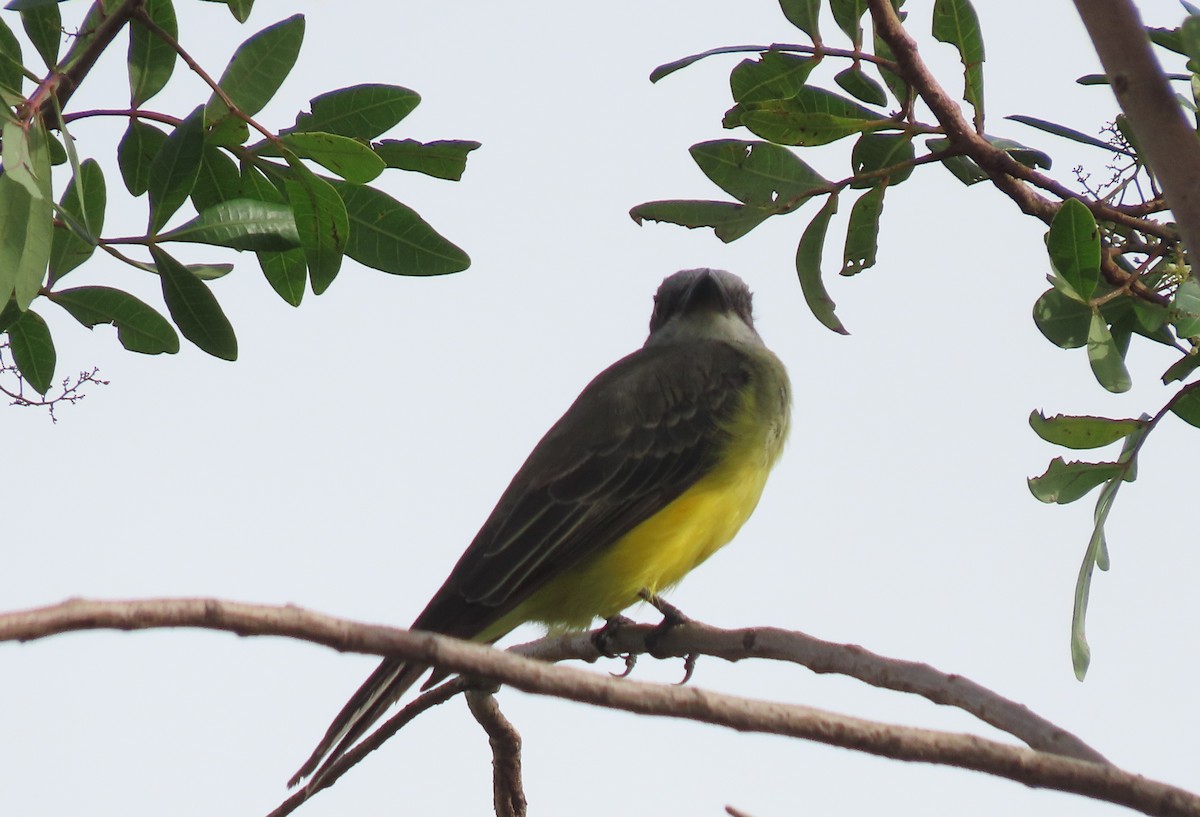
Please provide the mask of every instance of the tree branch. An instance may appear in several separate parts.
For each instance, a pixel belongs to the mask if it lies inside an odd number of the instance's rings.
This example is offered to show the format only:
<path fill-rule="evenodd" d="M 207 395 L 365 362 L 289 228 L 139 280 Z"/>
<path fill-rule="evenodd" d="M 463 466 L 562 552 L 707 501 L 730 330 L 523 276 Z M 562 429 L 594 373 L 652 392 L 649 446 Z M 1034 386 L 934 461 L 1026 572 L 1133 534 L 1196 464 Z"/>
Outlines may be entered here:
<path fill-rule="evenodd" d="M 492 691 L 473 689 L 467 692 L 466 697 L 471 713 L 487 733 L 493 756 L 493 776 L 494 808 L 497 817 L 525 817 L 527 804 L 522 784 L 521 765 L 521 736 L 500 710 Z"/>
<path fill-rule="evenodd" d="M 245 635 L 276 635 L 305 640 L 339 650 L 397 657 L 509 685 L 522 691 L 648 715 L 688 719 L 733 729 L 791 736 L 893 758 L 973 769 L 1036 787 L 1070 792 L 1136 809 L 1150 815 L 1200 817 L 1200 796 L 1106 765 L 1072 759 L 976 737 L 880 723 L 797 705 L 758 701 L 699 689 L 614 679 L 583 670 L 547 664 L 484 646 L 436 635 L 351 622 L 288 606 L 264 606 L 208 599 L 170 599 L 108 602 L 74 599 L 57 605 L 0 615 L 0 641 L 25 641 L 82 629 L 142 629 L 190 626 Z"/>
<path fill-rule="evenodd" d="M 1173 227 L 1153 220 L 1137 218 L 1120 209 L 1081 194 L 1017 161 L 1005 151 L 993 146 L 966 121 L 958 104 L 941 86 L 921 57 L 918 45 L 905 29 L 890 0 L 867 0 L 876 32 L 890 47 L 902 74 L 933 113 L 945 131 L 951 145 L 976 162 L 988 175 L 994 185 L 1016 203 L 1022 211 L 1050 224 L 1060 205 L 1035 192 L 1030 185 L 1043 189 L 1062 200 L 1074 197 L 1089 208 L 1097 219 L 1123 226 L 1169 241 L 1179 240 L 1178 231 Z M 1131 277 L 1106 255 L 1101 261 L 1101 268 L 1107 280 L 1117 286 L 1123 285 Z M 1140 298 L 1162 304 L 1168 302 L 1165 297 L 1148 289 L 1139 282 L 1134 282 L 1133 289 Z"/>
<path fill-rule="evenodd" d="M 1188 248 L 1193 252 L 1200 252 L 1200 148 L 1195 129 L 1187 120 L 1155 56 L 1136 7 L 1127 0 L 1076 0 L 1075 5 L 1094 45 L 1118 102 L 1128 117 L 1146 160 L 1152 168 L 1161 169 L 1156 175 Z"/>
<path fill-rule="evenodd" d="M 963 676 L 944 673 L 927 664 L 883 657 L 860 646 L 828 642 L 800 632 L 768 627 L 727 630 L 690 620 L 659 635 L 654 642 L 654 657 L 683 657 L 696 653 L 733 662 L 752 658 L 784 661 L 801 665 L 818 674 L 837 674 L 852 677 L 876 687 L 919 695 L 937 704 L 956 707 L 1044 752 L 1096 763 L 1108 763 L 1104 756 L 1073 734 L 1034 713 L 1025 706 L 1000 695 Z M 514 647 L 510 651 L 550 663 L 572 659 L 594 661 L 599 655 L 589 633 L 546 638 Z M 606 640 L 611 651 L 621 654 L 647 653 L 645 641 L 656 629 L 653 625 L 628 625 L 620 628 Z"/>

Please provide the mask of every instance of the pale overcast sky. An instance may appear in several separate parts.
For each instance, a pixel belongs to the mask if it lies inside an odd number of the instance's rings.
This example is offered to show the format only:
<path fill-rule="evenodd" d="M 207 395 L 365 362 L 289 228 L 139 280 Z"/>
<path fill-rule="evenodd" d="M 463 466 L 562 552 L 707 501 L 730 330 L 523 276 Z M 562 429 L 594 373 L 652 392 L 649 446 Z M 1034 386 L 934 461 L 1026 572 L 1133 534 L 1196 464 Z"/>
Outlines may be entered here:
<path fill-rule="evenodd" d="M 1145 446 L 1138 482 L 1124 486 L 1108 527 L 1113 569 L 1094 581 L 1089 631 L 1095 661 L 1085 684 L 1074 680 L 1067 646 L 1073 586 L 1090 528 L 1092 497 L 1068 507 L 1041 506 L 1024 483 L 1062 451 L 1038 440 L 1025 423 L 1030 410 L 1135 416 L 1166 401 L 1157 377 L 1172 359 L 1140 342 L 1129 353 L 1135 389 L 1114 397 L 1095 384 L 1083 352 L 1052 349 L 1029 319 L 1048 270 L 1040 226 L 985 184 L 967 189 L 933 165 L 888 194 L 877 268 L 829 284 L 850 337 L 828 332 L 807 313 L 792 266 L 795 243 L 816 207 L 768 223 L 729 247 L 705 232 L 631 222 L 629 207 L 656 198 L 723 198 L 687 157 L 689 144 L 730 135 L 719 126 L 735 56 L 713 59 L 651 86 L 654 65 L 718 45 L 798 40 L 774 2 L 384 3 L 260 2 L 243 28 L 218 4 L 180 1 L 182 40 L 216 74 L 244 37 L 299 10 L 307 15 L 307 39 L 295 74 L 260 119 L 283 128 L 314 94 L 365 81 L 395 83 L 420 91 L 425 102 L 389 136 L 481 140 L 460 184 L 391 171 L 379 182 L 472 255 L 468 272 L 436 279 L 397 278 L 348 262 L 329 292 L 293 310 L 272 293 L 248 253 L 214 289 L 238 332 L 241 359 L 230 365 L 185 344 L 180 355 L 149 358 L 122 351 L 109 328 L 90 333 L 47 305 L 63 375 L 96 365 L 111 383 L 51 423 L 36 411 L 4 408 L 7 528 L 0 608 L 15 609 L 83 597 L 205 596 L 300 605 L 336 615 L 406 626 L 442 581 L 533 444 L 596 372 L 643 342 L 654 288 L 672 270 L 706 265 L 736 271 L 754 288 L 760 332 L 790 369 L 796 395 L 792 439 L 755 515 L 735 541 L 670 596 L 689 615 L 718 626 L 780 625 L 967 675 L 1068 728 L 1127 769 L 1195 789 L 1200 750 L 1191 631 L 1200 611 L 1194 587 L 1200 560 L 1187 508 L 1198 434 L 1171 418 Z M 263 815 L 286 795 L 284 783 L 377 660 L 292 642 L 167 631 L 135 634 L 84 633 L 0 648 L 0 811 L 21 817 Z M 1116 815 L 1117 808 L 956 770 L 898 763 L 822 746 L 604 711 L 503 690 L 500 704 L 522 733 L 531 815 L 720 815 L 728 803 L 758 817 L 789 814 Z M 1011 112 L 1050 118 L 1093 134 L 1115 111 L 1108 89 L 1076 87 L 1073 78 L 1099 69 L 1070 3 L 977 3 L 986 37 L 989 132 L 1050 149 L 1062 179 L 1080 162 L 1102 174 L 1105 156 L 1000 119 Z M 302 816 L 491 813 L 488 742 L 459 700 L 428 714 L 299 812 Z M 960 712 L 793 667 L 701 659 L 693 684 L 895 722 L 996 736 Z M 72 105 L 121 106 L 126 99 L 122 46 L 89 79 Z M 100 258 L 73 278 L 128 287 L 157 304 L 156 282 Z M 911 18 L 941 77 L 957 94 L 958 68 L 951 48 L 929 44 L 929 3 L 910 0 Z M 128 201 L 113 168 L 107 233 L 139 230 L 145 206 Z M 206 94 L 184 69 L 150 107 L 185 114 Z M 80 149 L 111 166 L 118 130 L 79 124 Z M 676 681 L 680 664 L 643 659 L 635 677 Z M 1149 21 L 1173 25 L 1183 13 L 1173 1 L 1142 2 Z M 841 147 L 808 159 L 835 179 L 847 174 Z M 841 243 L 831 237 L 826 264 L 836 267 Z"/>

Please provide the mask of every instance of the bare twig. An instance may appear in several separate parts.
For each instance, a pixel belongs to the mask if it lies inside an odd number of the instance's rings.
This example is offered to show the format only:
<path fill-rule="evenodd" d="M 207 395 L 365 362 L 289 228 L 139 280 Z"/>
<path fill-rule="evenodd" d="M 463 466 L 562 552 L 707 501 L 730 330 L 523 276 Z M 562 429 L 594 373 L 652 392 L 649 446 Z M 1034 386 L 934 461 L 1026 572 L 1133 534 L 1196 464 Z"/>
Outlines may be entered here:
<path fill-rule="evenodd" d="M 663 633 L 654 644 L 657 657 L 683 657 L 692 652 L 734 661 L 752 658 L 786 661 L 804 666 L 816 673 L 846 675 L 877 687 L 919 695 L 935 703 L 957 707 L 1025 742 L 1033 749 L 1100 764 L 1109 762 L 1098 752 L 1070 732 L 1050 722 L 1020 704 L 960 675 L 944 673 L 926 664 L 883 657 L 858 646 L 828 642 L 800 632 L 768 627 L 726 630 L 691 620 Z M 514 652 L 544 661 L 554 662 L 571 659 L 593 661 L 600 655 L 589 634 L 550 637 L 512 648 Z M 628 625 L 613 631 L 606 646 L 618 654 L 646 653 L 645 639 L 656 629 L 651 625 Z"/>
<path fill-rule="evenodd" d="M 471 712 L 477 721 L 487 733 L 493 756 L 493 779 L 494 809 L 497 817 L 525 817 L 526 805 L 521 772 L 521 736 L 501 711 L 494 695 L 488 690 L 472 689 L 467 692 L 466 699 Z"/>
<path fill-rule="evenodd" d="M 1127 0 L 1076 0 L 1075 4 L 1109 79 L 1110 86 L 1136 133 L 1139 146 L 1150 166 L 1158 169 L 1157 177 L 1188 248 L 1194 252 L 1200 251 L 1200 147 L 1194 127 L 1188 123 L 1153 52 L 1136 7 Z"/>
<path fill-rule="evenodd" d="M 609 678 L 602 674 L 535 661 L 485 646 L 436 635 L 346 621 L 290 606 L 254 605 L 203 598 L 105 602 L 76 599 L 52 606 L 0 615 L 0 639 L 25 641 L 76 630 L 193 627 L 252 635 L 284 636 L 325 645 L 337 650 L 399 657 L 452 672 L 492 679 L 523 691 L 642 714 L 693 720 L 738 730 L 792 736 L 900 760 L 926 762 L 976 770 L 1036 787 L 1070 792 L 1132 808 L 1150 815 L 1200 817 L 1200 795 L 1104 764 L 1082 761 L 966 735 L 886 724 L 791 704 L 758 701 L 700 689 Z"/>

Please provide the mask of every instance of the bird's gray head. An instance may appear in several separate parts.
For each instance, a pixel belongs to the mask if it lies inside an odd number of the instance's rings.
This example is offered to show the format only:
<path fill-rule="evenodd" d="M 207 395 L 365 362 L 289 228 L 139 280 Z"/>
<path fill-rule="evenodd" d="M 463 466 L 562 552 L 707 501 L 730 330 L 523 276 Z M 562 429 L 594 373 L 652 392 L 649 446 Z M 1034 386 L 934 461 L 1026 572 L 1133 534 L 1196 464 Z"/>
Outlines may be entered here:
<path fill-rule="evenodd" d="M 698 339 L 710 339 L 762 343 L 753 325 L 751 292 L 743 280 L 734 274 L 721 270 L 702 268 L 677 272 L 666 278 L 656 293 L 647 344 Z"/>

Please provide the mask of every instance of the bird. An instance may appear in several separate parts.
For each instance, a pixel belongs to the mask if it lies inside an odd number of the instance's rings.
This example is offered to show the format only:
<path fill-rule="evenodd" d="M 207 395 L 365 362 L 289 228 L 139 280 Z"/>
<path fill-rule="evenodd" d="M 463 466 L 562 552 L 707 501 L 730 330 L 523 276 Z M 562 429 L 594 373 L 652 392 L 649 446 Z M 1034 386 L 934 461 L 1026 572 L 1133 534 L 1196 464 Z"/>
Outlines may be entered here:
<path fill-rule="evenodd" d="M 742 279 L 727 271 L 703 268 L 678 271 L 663 280 L 655 296 L 648 336 L 643 346 L 598 374 L 533 449 L 456 565 L 410 628 L 486 643 L 494 642 L 525 622 L 543 623 L 551 633 L 586 629 L 597 619 L 611 620 L 639 600 L 656 598 L 732 539 L 758 505 L 768 474 L 781 454 L 790 424 L 791 388 L 784 364 L 765 345 L 754 326 L 751 291 Z M 386 658 L 345 704 L 288 787 L 312 775 L 311 788 L 430 667 L 395 658 Z M 425 688 L 446 674 L 435 672 Z"/>

